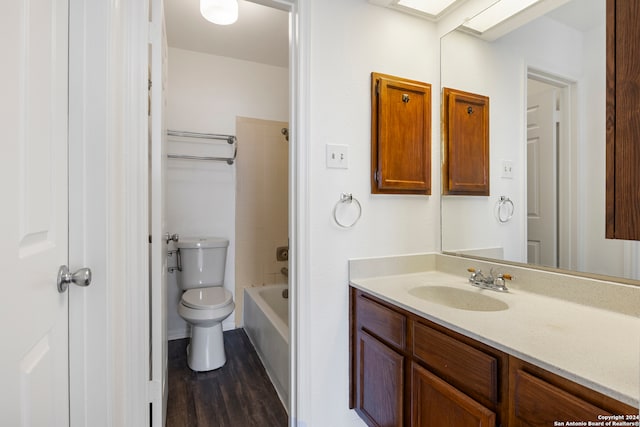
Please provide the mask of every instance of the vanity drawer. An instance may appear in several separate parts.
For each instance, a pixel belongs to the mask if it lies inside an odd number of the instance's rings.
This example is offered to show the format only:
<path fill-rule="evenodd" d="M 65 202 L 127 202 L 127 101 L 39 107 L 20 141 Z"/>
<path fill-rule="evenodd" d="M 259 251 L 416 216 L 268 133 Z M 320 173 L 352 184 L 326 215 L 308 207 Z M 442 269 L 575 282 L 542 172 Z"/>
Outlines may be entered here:
<path fill-rule="evenodd" d="M 400 350 L 404 350 L 406 345 L 406 316 L 395 311 L 359 294 L 356 301 L 357 318 L 358 320 L 357 328 L 364 330 L 390 345 L 395 347 Z"/>
<path fill-rule="evenodd" d="M 495 407 L 498 403 L 498 376 L 499 362 L 497 358 L 427 326 L 417 322 L 413 322 L 413 356 L 422 363 L 430 370 L 471 397 L 490 407 Z"/>

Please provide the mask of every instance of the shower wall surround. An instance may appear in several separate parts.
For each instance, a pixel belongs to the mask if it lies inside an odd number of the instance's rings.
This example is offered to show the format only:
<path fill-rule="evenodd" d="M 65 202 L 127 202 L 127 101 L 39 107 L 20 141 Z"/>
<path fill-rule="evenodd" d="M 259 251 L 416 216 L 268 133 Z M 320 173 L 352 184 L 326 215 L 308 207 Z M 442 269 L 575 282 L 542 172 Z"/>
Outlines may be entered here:
<path fill-rule="evenodd" d="M 280 270 L 287 265 L 287 261 L 276 261 L 276 247 L 288 245 L 288 158 L 289 144 L 281 132 L 282 128 L 289 127 L 286 122 L 271 121 L 239 117 L 237 121 L 237 137 L 243 144 L 243 156 L 237 167 L 236 216 L 236 294 L 236 325 L 243 325 L 243 308 L 244 288 L 273 284 L 287 284 L 287 279 Z"/>

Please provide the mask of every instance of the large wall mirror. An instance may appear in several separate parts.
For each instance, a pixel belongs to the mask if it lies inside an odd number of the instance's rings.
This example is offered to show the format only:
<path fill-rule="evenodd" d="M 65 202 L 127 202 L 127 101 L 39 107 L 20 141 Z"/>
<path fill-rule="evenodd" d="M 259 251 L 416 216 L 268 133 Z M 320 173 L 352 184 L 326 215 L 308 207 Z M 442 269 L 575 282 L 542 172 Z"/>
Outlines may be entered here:
<path fill-rule="evenodd" d="M 605 116 L 606 0 L 574 0 L 561 2 L 560 6 L 504 34 L 474 33 L 462 26 L 444 36 L 441 41 L 441 86 L 488 96 L 490 100 L 490 196 L 442 196 L 442 252 L 545 266 L 567 270 L 633 279 L 640 278 L 638 242 L 605 240 Z"/>

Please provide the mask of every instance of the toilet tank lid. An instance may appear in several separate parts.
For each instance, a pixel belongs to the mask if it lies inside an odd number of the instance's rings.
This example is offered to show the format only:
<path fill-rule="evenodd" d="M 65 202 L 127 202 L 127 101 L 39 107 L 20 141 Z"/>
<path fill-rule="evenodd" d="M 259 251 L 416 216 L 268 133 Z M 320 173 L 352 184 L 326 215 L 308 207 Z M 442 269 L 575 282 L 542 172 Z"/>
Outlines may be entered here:
<path fill-rule="evenodd" d="M 176 243 L 176 247 L 181 248 L 220 248 L 229 246 L 229 241 L 226 239 L 218 237 L 180 237 L 178 242 Z"/>

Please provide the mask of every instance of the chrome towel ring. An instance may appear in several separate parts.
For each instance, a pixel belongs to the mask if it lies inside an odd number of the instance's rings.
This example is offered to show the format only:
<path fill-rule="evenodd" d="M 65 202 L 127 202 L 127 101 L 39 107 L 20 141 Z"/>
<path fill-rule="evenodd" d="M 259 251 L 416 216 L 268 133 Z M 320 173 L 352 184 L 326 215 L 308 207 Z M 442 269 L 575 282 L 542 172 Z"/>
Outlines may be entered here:
<path fill-rule="evenodd" d="M 333 218 L 337 225 L 343 228 L 351 228 L 357 223 L 361 216 L 362 212 L 362 208 L 360 202 L 350 193 L 341 193 L 340 198 L 333 208 Z M 338 219 L 338 210 L 341 205 L 345 204 L 349 205 L 353 204 L 354 203 L 357 209 L 357 213 L 354 219 L 349 223 L 345 223 Z"/>
<path fill-rule="evenodd" d="M 509 197 L 505 196 L 500 196 L 500 198 L 496 204 L 496 214 L 497 218 L 500 223 L 505 223 L 509 221 L 513 217 L 514 211 L 514 205 L 512 201 Z"/>

